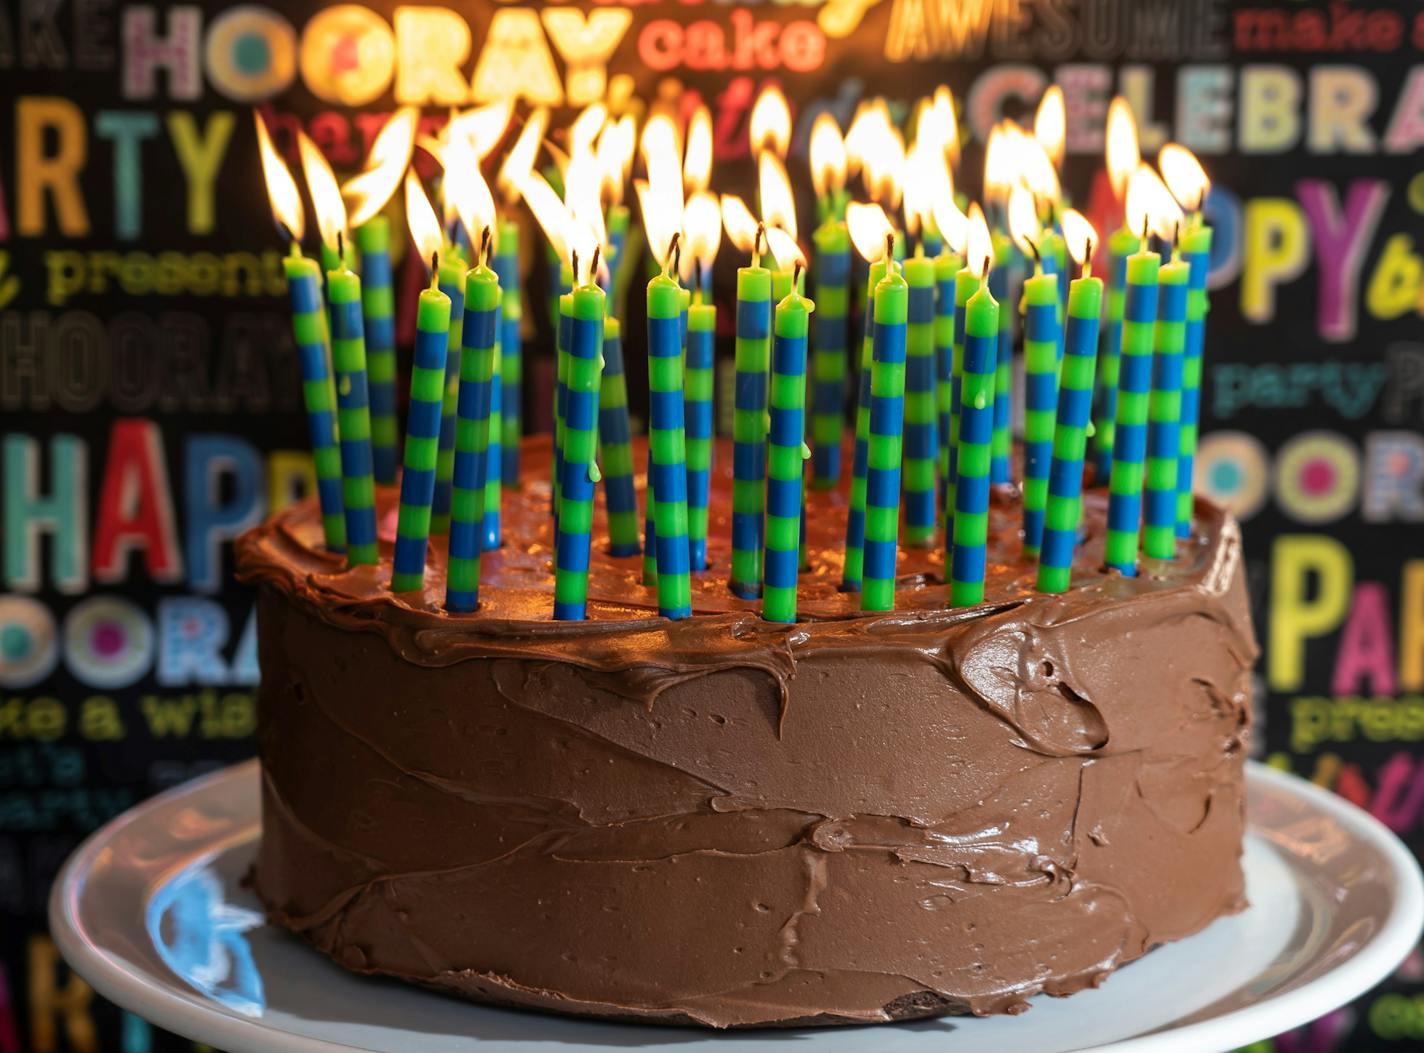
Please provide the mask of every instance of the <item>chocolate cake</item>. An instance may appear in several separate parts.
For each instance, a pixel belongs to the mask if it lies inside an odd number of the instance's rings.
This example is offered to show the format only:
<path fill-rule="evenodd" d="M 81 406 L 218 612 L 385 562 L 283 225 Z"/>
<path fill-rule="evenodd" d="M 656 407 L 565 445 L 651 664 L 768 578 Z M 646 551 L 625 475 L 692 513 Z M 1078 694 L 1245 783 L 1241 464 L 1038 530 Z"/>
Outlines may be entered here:
<path fill-rule="evenodd" d="M 392 976 L 484 1001 L 594 1016 L 722 1027 L 873 1022 L 948 1013 L 1021 1012 L 1035 993 L 1067 994 L 1101 982 L 1113 969 L 1242 907 L 1243 764 L 1253 643 L 1237 525 L 1214 505 L 1196 502 L 1196 534 L 1171 561 L 1146 561 L 1136 579 L 1101 572 L 1105 493 L 1089 490 L 1072 589 L 1061 596 L 1034 592 L 1034 565 L 1020 556 L 1020 507 L 1007 489 L 993 497 L 986 603 L 949 609 L 940 551 L 903 551 L 895 613 L 866 615 L 839 589 L 844 496 L 813 492 L 798 625 L 772 625 L 727 590 L 730 449 L 719 450 L 708 573 L 694 577 L 694 617 L 677 623 L 660 619 L 639 558 L 613 559 L 595 550 L 587 622 L 552 621 L 546 442 L 524 449 L 525 489 L 504 495 L 504 548 L 485 555 L 479 612 L 444 614 L 443 545 L 433 545 L 425 595 L 387 591 L 397 495 L 379 493 L 384 566 L 351 569 L 323 549 L 316 505 L 302 503 L 247 534 L 239 544 L 240 574 L 259 587 L 264 832 L 253 881 L 270 917 L 353 971 Z"/>

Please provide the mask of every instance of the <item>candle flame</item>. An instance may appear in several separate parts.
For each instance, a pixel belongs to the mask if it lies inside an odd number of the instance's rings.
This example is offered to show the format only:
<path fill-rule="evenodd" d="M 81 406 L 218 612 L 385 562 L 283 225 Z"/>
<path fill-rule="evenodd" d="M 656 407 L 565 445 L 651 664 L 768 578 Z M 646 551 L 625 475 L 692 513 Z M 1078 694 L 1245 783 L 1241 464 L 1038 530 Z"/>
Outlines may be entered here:
<path fill-rule="evenodd" d="M 622 204 L 627 178 L 630 172 L 636 145 L 635 123 L 632 115 L 626 114 L 617 120 L 606 123 L 599 137 L 596 153 L 601 187 L 601 197 L 610 205 Z"/>
<path fill-rule="evenodd" d="M 935 91 L 927 117 L 929 126 L 933 131 L 947 159 L 952 163 L 958 163 L 960 152 L 960 141 L 954 103 L 952 93 L 947 86 L 941 85 Z"/>
<path fill-rule="evenodd" d="M 986 200 L 995 203 L 1006 203 L 1011 188 L 1020 180 L 1025 153 L 1022 141 L 1025 135 L 1023 129 L 1012 120 L 999 121 L 991 130 L 986 145 L 984 163 L 984 195 Z"/>
<path fill-rule="evenodd" d="M 778 226 L 787 231 L 793 239 L 797 237 L 798 229 L 794 199 L 789 178 L 784 164 L 779 157 L 769 152 L 762 152 L 759 163 L 759 196 L 763 221 L 769 226 Z"/>
<path fill-rule="evenodd" d="M 254 111 L 254 119 L 259 146 L 259 153 L 271 209 L 275 221 L 284 227 L 293 241 L 300 241 L 304 233 L 305 216 L 299 190 L 288 168 L 275 148 L 265 123 L 260 114 Z"/>
<path fill-rule="evenodd" d="M 585 108 L 570 126 L 568 131 L 569 155 L 572 156 L 584 150 L 591 151 L 597 138 L 604 127 L 608 117 L 607 107 L 601 102 L 594 102 Z"/>
<path fill-rule="evenodd" d="M 722 194 L 720 201 L 722 222 L 729 239 L 738 250 L 745 253 L 752 253 L 756 251 L 755 243 L 757 234 L 758 222 L 740 196 L 729 194 Z"/>
<path fill-rule="evenodd" d="M 935 225 L 933 210 L 935 200 L 944 193 L 949 181 L 947 163 L 937 143 L 917 136 L 906 161 L 904 191 L 904 212 L 907 231 L 914 236 L 924 228 Z"/>
<path fill-rule="evenodd" d="M 580 261 L 592 262 L 595 249 L 606 246 L 606 231 L 601 196 L 601 182 L 597 159 L 592 149 L 592 140 L 580 140 L 578 148 L 570 158 L 565 175 L 564 202 L 570 218 L 570 252 L 577 252 Z"/>
<path fill-rule="evenodd" d="M 521 188 L 527 176 L 532 172 L 549 120 L 549 110 L 540 108 L 529 115 L 520 134 L 506 156 L 496 176 L 496 183 L 507 203 L 511 203 L 521 197 Z"/>
<path fill-rule="evenodd" d="M 442 248 L 443 238 L 440 223 L 418 177 L 414 171 L 407 171 L 405 178 L 405 207 L 410 233 L 422 259 L 428 260 Z"/>
<path fill-rule="evenodd" d="M 788 232 L 779 227 L 768 226 L 765 231 L 768 249 L 780 269 L 787 270 L 795 268 L 798 264 L 804 266 L 807 260 L 796 239 Z"/>
<path fill-rule="evenodd" d="M 688 200 L 683 219 L 686 250 L 683 254 L 683 278 L 691 278 L 693 263 L 700 264 L 704 272 L 712 268 L 720 245 L 722 229 L 722 219 L 718 199 L 708 191 L 700 190 L 691 195 Z"/>
<path fill-rule="evenodd" d="M 879 133 L 880 124 L 883 119 L 888 125 L 888 110 L 883 99 L 864 100 L 858 107 L 845 136 L 845 147 L 850 171 L 860 171 L 874 146 Z"/>
<path fill-rule="evenodd" d="M 483 161 L 493 150 L 505 134 L 513 111 L 513 99 L 504 99 L 455 115 L 446 126 L 443 138 L 448 142 L 463 138 L 467 140 L 478 160 Z"/>
<path fill-rule="evenodd" d="M 382 210 L 400 185 L 402 177 L 410 162 L 418 123 L 418 110 L 414 107 L 403 107 L 392 114 L 373 141 L 364 170 L 342 185 L 342 193 L 348 204 L 350 225 L 358 228 Z"/>
<path fill-rule="evenodd" d="M 888 110 L 880 109 L 872 121 L 869 148 L 862 160 L 862 177 L 870 198 L 891 212 L 900 206 L 906 166 L 906 149 L 903 135 L 889 121 Z"/>
<path fill-rule="evenodd" d="M 1125 98 L 1118 96 L 1113 99 L 1108 110 L 1106 134 L 1106 163 L 1110 181 L 1115 197 L 1121 200 L 1127 192 L 1128 184 L 1141 163 L 1141 159 L 1135 115 Z"/>
<path fill-rule="evenodd" d="M 1199 210 L 1210 187 L 1210 180 L 1196 156 L 1187 148 L 1175 143 L 1167 143 L 1159 153 L 1159 167 L 1167 187 L 1182 207 L 1195 211 Z"/>
<path fill-rule="evenodd" d="M 640 202 L 644 227 L 650 252 L 664 269 L 668 267 L 673 235 L 680 230 L 684 205 L 683 188 L 676 129 L 669 116 L 659 114 L 650 119 L 643 131 L 641 151 L 648 177 L 645 192 L 640 186 Z"/>
<path fill-rule="evenodd" d="M 1021 184 L 1013 187 L 1009 193 L 1007 205 L 1007 221 L 1010 235 L 1023 254 L 1037 259 L 1038 247 L 1042 234 L 1034 203 L 1033 196 L 1026 187 Z"/>
<path fill-rule="evenodd" d="M 835 117 L 826 111 L 816 117 L 811 129 L 809 143 L 810 172 L 815 193 L 818 198 L 825 198 L 828 194 L 840 192 L 844 188 L 847 168 L 847 157 L 845 143 Z"/>
<path fill-rule="evenodd" d="M 1097 233 L 1093 225 L 1081 212 L 1071 208 L 1065 210 L 1060 217 L 1063 235 L 1069 254 L 1076 264 L 1083 265 L 1089 258 L 1093 248 L 1097 243 Z"/>
<path fill-rule="evenodd" d="M 935 196 L 933 207 L 933 214 L 936 226 L 950 251 L 961 256 L 967 249 L 968 227 L 968 218 L 955 202 L 952 191 L 948 194 Z"/>
<path fill-rule="evenodd" d="M 869 263 L 882 259 L 885 255 L 887 238 L 895 233 L 884 209 L 878 204 L 852 202 L 847 205 L 847 224 L 852 242 L 858 254 Z"/>
<path fill-rule="evenodd" d="M 1159 176 L 1147 164 L 1141 164 L 1129 181 L 1126 197 L 1125 212 L 1129 228 L 1136 233 L 1140 233 L 1145 229 L 1163 239 L 1172 239 L 1182 219 L 1181 209 Z"/>
<path fill-rule="evenodd" d="M 544 233 L 557 258 L 562 261 L 571 261 L 570 251 L 571 247 L 570 233 L 571 219 L 564 203 L 540 173 L 528 170 L 520 182 L 518 190 L 534 218 Z"/>
<path fill-rule="evenodd" d="M 1042 148 L 1055 168 L 1062 165 L 1065 150 L 1066 138 L 1066 108 L 1064 94 L 1060 86 L 1054 84 L 1044 92 L 1036 112 L 1033 129 L 1034 138 Z"/>
<path fill-rule="evenodd" d="M 303 132 L 298 131 L 298 147 L 304 173 L 312 199 L 318 228 L 323 244 L 336 247 L 339 236 L 344 238 L 346 231 L 346 212 L 339 185 L 329 164 L 319 148 Z"/>
<path fill-rule="evenodd" d="M 1019 166 L 1019 180 L 1032 194 L 1035 198 L 1044 202 L 1057 202 L 1061 196 L 1061 186 L 1056 169 L 1047 151 L 1036 138 L 1022 136 L 1016 141 Z"/>
<path fill-rule="evenodd" d="M 993 261 L 993 244 L 984 212 L 976 201 L 971 204 L 968 216 L 968 229 L 965 256 L 966 266 L 973 274 L 986 275 Z"/>
<path fill-rule="evenodd" d="M 759 94 L 749 119 L 750 141 L 753 157 L 765 150 L 771 150 L 784 158 L 789 148 L 792 126 L 791 116 L 788 102 L 780 87 L 775 84 L 767 84 Z"/>
<path fill-rule="evenodd" d="M 707 190 L 710 179 L 713 155 L 713 127 L 710 113 L 706 106 L 699 106 L 688 123 L 683 169 L 684 190 L 689 194 Z"/>
<path fill-rule="evenodd" d="M 471 244 L 478 244 L 484 230 L 498 231 L 495 205 L 490 190 L 480 170 L 479 160 L 474 143 L 461 135 L 448 142 L 441 158 L 444 169 L 442 191 L 447 208 L 452 209 L 460 224 L 465 228 Z"/>

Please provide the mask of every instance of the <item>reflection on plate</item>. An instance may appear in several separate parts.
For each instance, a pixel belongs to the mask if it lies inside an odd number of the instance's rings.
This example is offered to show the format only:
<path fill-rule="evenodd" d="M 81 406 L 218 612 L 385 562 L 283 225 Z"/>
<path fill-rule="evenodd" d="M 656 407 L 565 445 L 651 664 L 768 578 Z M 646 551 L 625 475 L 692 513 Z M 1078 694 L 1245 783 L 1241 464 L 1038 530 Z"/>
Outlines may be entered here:
<path fill-rule="evenodd" d="M 286 934 L 265 924 L 255 899 L 242 885 L 259 837 L 257 766 L 252 761 L 179 788 L 125 814 L 86 842 L 65 867 L 51 899 L 51 927 L 67 958 L 103 995 L 164 1027 L 235 1053 L 326 1053 L 351 1049 L 431 1053 L 535 1053 L 621 1047 L 650 1050 L 761 1049 L 784 1043 L 850 1053 L 872 1042 L 864 1028 L 714 1033 L 564 1019 L 471 1005 L 399 984 L 348 974 Z M 1179 943 L 1165 946 L 1112 975 L 1102 987 L 1062 999 L 1040 997 L 1022 1018 L 947 1018 L 874 1028 L 873 1046 L 894 1053 L 1004 1053 L 1030 1048 L 1046 1053 L 1092 1050 L 1143 1053 L 1205 1053 L 1229 1049 L 1308 1021 L 1358 995 L 1389 973 L 1416 943 L 1424 916 L 1424 884 L 1409 852 L 1375 820 L 1324 791 L 1266 768 L 1251 768 L 1248 805 L 1251 830 L 1244 857 L 1251 908 Z"/>

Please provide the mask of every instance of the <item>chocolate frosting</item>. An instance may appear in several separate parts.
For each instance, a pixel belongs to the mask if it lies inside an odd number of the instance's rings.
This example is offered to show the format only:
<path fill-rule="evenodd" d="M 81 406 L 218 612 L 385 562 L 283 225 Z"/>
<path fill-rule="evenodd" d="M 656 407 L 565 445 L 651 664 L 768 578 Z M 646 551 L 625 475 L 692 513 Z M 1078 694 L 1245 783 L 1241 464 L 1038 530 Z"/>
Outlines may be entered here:
<path fill-rule="evenodd" d="M 575 1013 L 719 1027 L 876 1021 L 950 1012 L 1019 1012 L 1034 993 L 1066 994 L 1100 982 L 1113 968 L 1242 906 L 1243 763 L 1254 640 L 1246 608 L 1238 526 L 1213 505 L 1196 503 L 1197 535 L 1132 579 L 1101 572 L 1105 494 L 1089 491 L 1072 590 L 1058 597 L 1033 591 L 1034 564 L 1020 557 L 1017 497 L 1006 488 L 994 496 L 986 604 L 948 609 L 941 551 L 902 550 L 895 613 L 860 614 L 857 597 L 839 592 L 844 493 L 811 494 L 799 624 L 774 626 L 727 590 L 731 450 L 721 448 L 713 490 L 708 572 L 694 576 L 692 619 L 659 619 L 655 591 L 641 584 L 641 558 L 593 557 L 588 621 L 553 623 L 548 486 L 504 494 L 504 547 L 484 558 L 479 612 L 445 615 L 443 544 L 432 546 L 425 593 L 393 596 L 387 591 L 397 495 L 380 493 L 383 565 L 351 569 L 320 547 L 320 520 L 311 502 L 290 509 L 239 540 L 239 574 L 259 586 L 264 835 L 253 881 L 271 917 L 343 964 L 484 1000 Z M 548 444 L 531 439 L 523 455 L 529 480 L 547 479 Z"/>

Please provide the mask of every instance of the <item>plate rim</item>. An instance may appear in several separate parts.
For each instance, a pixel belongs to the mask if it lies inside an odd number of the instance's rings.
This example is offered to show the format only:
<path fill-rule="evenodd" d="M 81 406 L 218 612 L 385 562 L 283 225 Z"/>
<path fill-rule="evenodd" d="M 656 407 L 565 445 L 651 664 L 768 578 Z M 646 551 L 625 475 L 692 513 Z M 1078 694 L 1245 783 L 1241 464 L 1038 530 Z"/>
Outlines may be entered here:
<path fill-rule="evenodd" d="M 1301 777 L 1252 760 L 1246 767 L 1246 778 L 1303 801 L 1313 810 L 1325 813 L 1381 853 L 1394 896 L 1382 923 L 1357 953 L 1337 967 L 1293 989 L 1219 1017 L 1103 1045 L 1077 1047 L 1079 1053 L 1182 1053 L 1186 1051 L 1225 1050 L 1284 1032 L 1340 1007 L 1387 977 L 1418 943 L 1424 927 L 1424 873 L 1411 851 L 1375 816 Z M 174 985 L 160 985 L 147 972 L 125 969 L 119 957 L 89 937 L 78 905 L 92 862 L 116 835 L 174 801 L 222 782 L 243 780 L 260 763 L 252 758 L 174 786 L 132 807 L 85 838 L 64 863 L 49 894 L 48 918 L 51 935 L 68 964 L 102 996 L 158 1026 L 239 1053 L 271 1049 L 274 1036 L 288 1053 L 372 1053 L 368 1047 L 342 1044 L 265 1026 L 262 1022 L 233 1015 Z M 1298 1005 L 1309 1004 L 1311 1013 L 1302 1018 Z"/>

